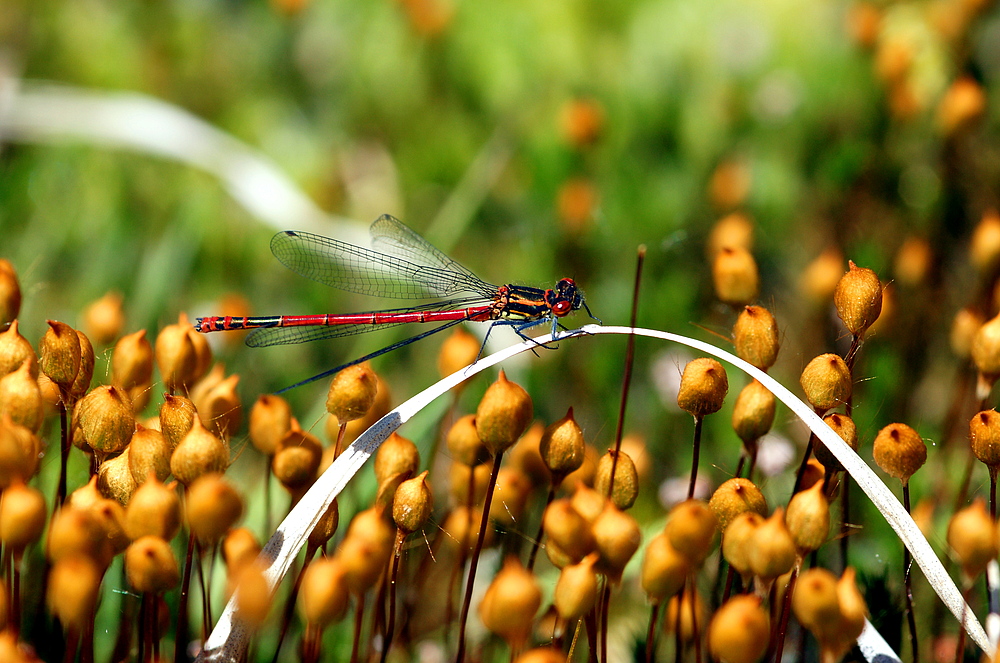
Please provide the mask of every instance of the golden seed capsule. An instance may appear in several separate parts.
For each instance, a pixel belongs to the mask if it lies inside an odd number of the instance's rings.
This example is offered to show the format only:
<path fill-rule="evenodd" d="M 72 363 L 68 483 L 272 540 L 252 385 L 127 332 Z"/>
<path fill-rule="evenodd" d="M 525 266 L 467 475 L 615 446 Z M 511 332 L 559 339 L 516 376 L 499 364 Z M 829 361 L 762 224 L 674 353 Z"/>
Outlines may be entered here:
<path fill-rule="evenodd" d="M 779 334 L 777 324 L 772 314 L 762 306 L 746 306 L 738 317 L 733 330 L 734 344 L 737 356 L 765 371 L 773 365 L 776 359 L 779 348 Z"/>
<path fill-rule="evenodd" d="M 576 511 L 568 499 L 556 499 L 547 506 L 543 515 L 543 530 L 549 543 L 554 543 L 573 563 L 577 563 L 596 549 L 597 543 L 590 524 L 585 518 Z"/>
<path fill-rule="evenodd" d="M 381 445 L 375 455 L 374 468 L 376 479 L 380 484 L 395 475 L 402 475 L 408 477 L 414 476 L 420 467 L 419 452 L 415 444 L 410 440 L 393 432 Z"/>
<path fill-rule="evenodd" d="M 980 326 L 973 339 L 971 350 L 972 359 L 978 371 L 983 375 L 992 376 L 1000 375 L 1000 313 Z"/>
<path fill-rule="evenodd" d="M 722 406 L 728 390 L 728 380 L 725 369 L 718 361 L 708 358 L 699 358 L 688 362 L 683 371 L 677 398 L 677 403 L 680 408 L 696 417 L 702 417 L 718 411 Z"/>
<path fill-rule="evenodd" d="M 572 177 L 561 183 L 556 195 L 556 206 L 558 218 L 566 232 L 574 235 L 578 235 L 585 231 L 593 221 L 595 212 L 599 204 L 599 192 L 595 183 L 588 177 Z"/>
<path fill-rule="evenodd" d="M 324 557 L 313 561 L 303 573 L 301 588 L 298 599 L 299 614 L 306 623 L 322 627 L 339 621 L 346 616 L 349 603 L 349 589 L 347 579 L 347 570 L 340 555 L 332 557 Z"/>
<path fill-rule="evenodd" d="M 46 523 L 46 508 L 44 496 L 39 490 L 21 483 L 14 483 L 4 490 L 0 504 L 0 540 L 18 556 L 27 545 L 40 539 Z"/>
<path fill-rule="evenodd" d="M 646 549 L 641 570 L 641 585 L 643 590 L 652 601 L 656 602 L 672 597 L 681 590 L 687 577 L 694 572 L 695 568 L 686 556 L 678 552 L 670 543 L 669 537 L 662 531 L 651 539 Z"/>
<path fill-rule="evenodd" d="M 483 624 L 488 630 L 504 638 L 514 650 L 523 645 L 530 633 L 534 618 L 541 604 L 542 594 L 534 575 L 522 567 L 516 557 L 511 556 L 506 559 L 502 568 L 487 589 L 479 606 L 479 614 Z"/>
<path fill-rule="evenodd" d="M 767 503 L 759 488 L 750 480 L 742 478 L 732 478 L 720 485 L 713 494 L 709 502 L 709 507 L 715 516 L 719 531 L 726 532 L 728 525 L 740 514 L 748 511 L 756 513 L 763 517 L 767 516 Z"/>
<path fill-rule="evenodd" d="M 994 410 L 986 410 L 974 415 L 970 421 L 970 430 L 969 435 L 972 451 L 978 460 L 986 465 L 994 476 L 1000 464 L 1000 413 Z"/>
<path fill-rule="evenodd" d="M 441 540 L 444 544 L 457 549 L 471 550 L 474 546 L 478 536 L 482 519 L 481 509 L 476 509 L 466 506 L 459 506 L 452 510 L 445 519 L 442 529 L 444 536 Z M 491 547 L 493 540 L 494 527 L 488 526 L 484 538 L 484 547 Z"/>
<path fill-rule="evenodd" d="M 6 259 L 0 259 L 0 328 L 16 320 L 19 314 L 22 297 L 17 275 L 11 262 Z"/>
<path fill-rule="evenodd" d="M 678 619 L 681 643 L 691 643 L 696 635 L 700 637 L 705 631 L 705 623 L 707 619 L 707 611 L 704 600 L 696 590 L 683 592 L 683 596 L 677 595 L 673 596 L 667 603 L 664 619 L 664 632 L 668 634 L 677 633 Z"/>
<path fill-rule="evenodd" d="M 553 477 L 552 482 L 557 484 L 568 474 L 578 469 L 583 464 L 585 451 L 585 443 L 582 431 L 573 418 L 572 406 L 567 412 L 566 416 L 545 428 L 539 442 L 539 452 L 546 467 Z"/>
<path fill-rule="evenodd" d="M 138 485 L 131 472 L 129 460 L 131 453 L 130 447 L 126 447 L 119 455 L 111 457 L 102 462 L 98 469 L 98 486 L 101 494 L 118 501 L 122 506 L 129 502 Z"/>
<path fill-rule="evenodd" d="M 52 516 L 46 536 L 45 546 L 47 559 L 54 564 L 65 558 L 86 556 L 102 565 L 111 558 L 110 545 L 105 536 L 105 531 L 93 513 L 91 509 L 68 508 L 64 506 Z"/>
<path fill-rule="evenodd" d="M 364 416 L 374 404 L 378 386 L 377 380 L 373 371 L 367 363 L 351 366 L 339 372 L 333 379 L 329 388 L 326 403 L 326 410 L 342 423 L 358 419 Z"/>
<path fill-rule="evenodd" d="M 352 593 L 361 595 L 371 588 L 386 571 L 386 567 L 392 554 L 395 536 L 393 527 L 377 509 L 368 509 L 355 515 L 348 527 L 348 531 L 336 555 L 344 563 L 346 582 Z"/>
<path fill-rule="evenodd" d="M 641 543 L 641 532 L 635 519 L 626 512 L 620 510 L 609 502 L 593 524 L 592 528 L 600 558 L 597 568 L 608 576 L 611 581 L 618 582 L 628 562 L 638 549 Z"/>
<path fill-rule="evenodd" d="M 230 529 L 224 538 L 221 546 L 223 559 L 227 569 L 227 574 L 233 576 L 246 565 L 253 562 L 261 551 L 261 546 L 257 538 L 249 528 L 243 527 Z"/>
<path fill-rule="evenodd" d="M 490 506 L 490 519 L 495 522 L 510 527 L 514 526 L 520 519 L 523 514 L 532 490 L 532 485 L 529 479 L 517 469 L 509 468 L 501 468 L 497 478 L 493 496 Z"/>
<path fill-rule="evenodd" d="M 255 561 L 246 565 L 233 575 L 231 579 L 236 589 L 236 614 L 241 623 L 245 624 L 252 629 L 258 629 L 265 621 L 273 603 L 273 598 L 270 585 L 265 575 L 265 566 Z"/>
<path fill-rule="evenodd" d="M 308 544 L 316 548 L 321 548 L 331 539 L 337 530 L 339 525 L 339 508 L 337 500 L 334 499 L 310 533 L 308 539 Z"/>
<path fill-rule="evenodd" d="M 438 354 L 438 370 L 441 377 L 446 377 L 472 363 L 477 359 L 480 351 L 481 344 L 478 339 L 463 328 L 459 326 L 444 340 Z"/>
<path fill-rule="evenodd" d="M 800 491 L 794 495 L 788 504 L 785 516 L 786 526 L 791 535 L 793 541 L 800 551 L 809 552 L 816 550 L 826 541 L 830 524 L 829 503 L 823 492 L 823 484 L 819 482 L 809 489 Z"/>
<path fill-rule="evenodd" d="M 96 475 L 91 477 L 87 483 L 73 491 L 67 498 L 66 503 L 73 508 L 88 509 L 98 501 L 105 498 L 97 487 L 98 479 Z"/>
<path fill-rule="evenodd" d="M 155 345 L 155 358 L 164 383 L 171 392 L 178 391 L 186 392 L 188 388 L 194 384 L 199 376 L 197 371 L 199 362 L 198 352 L 195 346 L 194 332 L 189 334 L 190 326 L 179 322 L 162 328 L 156 338 Z"/>
<path fill-rule="evenodd" d="M 766 582 L 774 579 L 790 570 L 795 562 L 797 551 L 784 520 L 784 509 L 779 506 L 771 516 L 763 521 L 755 530 L 751 539 L 748 560 L 752 574 Z"/>
<path fill-rule="evenodd" d="M 195 405 L 195 409 L 199 411 L 199 416 L 202 416 L 202 411 L 206 406 L 206 402 L 208 394 L 225 379 L 225 367 L 220 363 L 216 363 L 208 372 L 191 386 L 188 392 L 188 396 Z M 208 426 L 209 417 L 203 417 L 203 422 Z"/>
<path fill-rule="evenodd" d="M 599 585 L 597 572 L 594 567 L 598 559 L 598 553 L 591 553 L 582 559 L 579 563 L 567 565 L 562 568 L 553 593 L 553 604 L 561 619 L 568 621 L 578 619 L 590 611 L 596 603 Z"/>
<path fill-rule="evenodd" d="M 90 303 L 84 310 L 83 314 L 84 326 L 88 335 L 93 337 L 99 345 L 106 346 L 113 342 L 119 335 L 125 323 L 125 319 L 122 304 L 124 299 L 120 293 L 114 291 L 110 291 L 100 298 Z"/>
<path fill-rule="evenodd" d="M 711 259 L 723 248 L 739 248 L 752 252 L 754 240 L 754 224 L 748 215 L 741 211 L 735 211 L 721 218 L 713 225 L 707 240 L 707 257 Z M 721 172 L 717 169 L 716 173 Z"/>
<path fill-rule="evenodd" d="M 352 442 L 372 425 L 390 411 L 392 402 L 391 392 L 387 384 L 378 378 L 376 373 L 376 380 L 378 385 L 374 403 L 365 416 L 347 423 L 346 430 L 342 442 L 342 447 L 348 445 Z M 340 428 L 340 421 L 334 416 L 330 415 L 326 419 L 324 426 L 327 437 L 332 441 L 338 439 Z"/>
<path fill-rule="evenodd" d="M 973 266 L 982 274 L 989 273 L 1000 261 L 1000 214 L 994 208 L 985 212 L 973 232 L 970 242 L 970 260 Z"/>
<path fill-rule="evenodd" d="M 980 312 L 971 308 L 963 308 L 957 312 L 953 320 L 949 336 L 950 346 L 954 354 L 961 359 L 967 359 L 971 357 L 972 348 L 975 336 L 986 320 Z"/>
<path fill-rule="evenodd" d="M 81 399 L 76 408 L 79 426 L 88 445 L 92 448 L 107 454 L 120 452 L 125 448 L 134 433 L 136 425 L 131 402 L 127 394 L 122 390 L 113 386 L 99 386 Z"/>
<path fill-rule="evenodd" d="M 862 335 L 878 318 L 882 309 L 882 284 L 873 270 L 856 266 L 853 262 L 849 260 L 849 270 L 841 277 L 834 294 L 834 302 L 838 315 L 851 333 L 857 336 Z"/>
<path fill-rule="evenodd" d="M 875 461 L 884 472 L 902 481 L 906 485 L 910 477 L 925 463 L 927 456 L 926 446 L 919 434 L 909 426 L 896 422 L 881 429 L 875 438 L 873 445 L 873 456 Z"/>
<path fill-rule="evenodd" d="M 979 497 L 972 504 L 956 512 L 949 522 L 947 533 L 947 541 L 967 578 L 976 578 L 985 570 L 987 563 L 998 556 L 998 536 L 996 527 L 985 508 L 985 502 Z"/>
<path fill-rule="evenodd" d="M 145 482 L 151 472 L 159 481 L 164 481 L 170 474 L 170 465 L 171 449 L 160 431 L 137 425 L 136 430 L 133 434 L 129 446 L 128 462 L 129 468 L 136 485 L 140 485 Z"/>
<path fill-rule="evenodd" d="M 196 403 L 196 408 L 203 422 L 207 427 L 218 435 L 227 439 L 233 437 L 240 427 L 242 420 L 242 403 L 236 391 L 236 387 L 239 381 L 239 376 L 234 374 L 229 376 L 213 388 L 205 395 L 204 400 Z"/>
<path fill-rule="evenodd" d="M 144 536 L 133 542 L 125 552 L 124 560 L 126 575 L 131 586 L 139 592 L 163 593 L 172 589 L 179 584 L 180 578 L 178 563 L 168 542 L 155 536 Z"/>
<path fill-rule="evenodd" d="M 604 510 L 608 500 L 605 495 L 582 482 L 577 482 L 575 486 L 573 493 L 570 499 L 571 504 L 577 511 L 588 523 L 592 524 Z"/>
<path fill-rule="evenodd" d="M 154 536 L 169 541 L 179 532 L 181 515 L 179 496 L 174 488 L 175 484 L 165 485 L 153 475 L 136 489 L 126 507 L 124 525 L 126 534 L 133 540 L 146 536 Z"/>
<path fill-rule="evenodd" d="M 472 467 L 452 462 L 449 473 L 450 495 L 455 503 L 462 506 L 479 505 L 483 501 L 492 471 L 492 463 L 485 463 Z"/>
<path fill-rule="evenodd" d="M 805 296 L 817 304 L 827 303 L 831 299 L 844 272 L 843 266 L 844 258 L 839 249 L 835 247 L 830 247 L 826 249 L 809 264 L 801 275 L 799 285 L 800 289 Z"/>
<path fill-rule="evenodd" d="M 63 389 L 68 389 L 73 383 L 80 368 L 81 352 L 79 337 L 74 329 L 65 323 L 48 320 L 49 328 L 40 342 L 39 353 L 39 368 Z"/>
<path fill-rule="evenodd" d="M 744 248 L 736 247 L 723 247 L 715 255 L 712 266 L 712 270 L 715 293 L 718 299 L 725 303 L 735 306 L 750 304 L 758 296 L 759 280 L 757 265 L 751 253 Z"/>
<path fill-rule="evenodd" d="M 528 430 L 508 452 L 507 459 L 509 466 L 519 469 L 522 473 L 529 477 L 535 486 L 545 486 L 551 482 L 551 476 L 540 454 L 540 440 L 545 428 L 539 421 L 530 426 Z M 488 458 L 488 451 L 483 451 Z M 587 453 L 585 448 L 585 463 Z"/>
<path fill-rule="evenodd" d="M 596 449 L 591 445 L 586 445 L 584 452 L 584 461 L 580 468 L 566 476 L 561 483 L 560 486 L 566 489 L 573 490 L 577 485 L 582 483 L 587 486 L 593 486 L 596 476 L 597 466 L 599 462 L 600 455 Z"/>
<path fill-rule="evenodd" d="M 824 417 L 824 422 L 842 438 L 846 444 L 856 452 L 859 447 L 859 442 L 856 425 L 852 419 L 845 415 L 834 413 Z M 830 472 L 845 470 L 840 462 L 820 440 L 813 445 L 813 451 L 817 460 Z"/>
<path fill-rule="evenodd" d="M 249 420 L 249 435 L 251 442 L 257 450 L 266 456 L 272 456 L 277 450 L 279 442 L 290 429 L 292 416 L 290 405 L 284 398 L 271 394 L 266 394 L 259 397 L 251 409 Z"/>
<path fill-rule="evenodd" d="M 173 396 L 165 393 L 163 403 L 160 409 L 159 416 L 160 430 L 170 446 L 171 450 L 175 450 L 181 441 L 192 429 L 193 423 L 198 417 L 193 403 L 188 399 L 182 396 Z"/>
<path fill-rule="evenodd" d="M 533 416 L 533 408 L 531 398 L 523 388 L 507 379 L 502 369 L 497 380 L 489 387 L 480 402 L 476 413 L 476 427 L 480 438 L 491 454 L 501 453 L 513 445 L 526 430 Z"/>
<path fill-rule="evenodd" d="M 908 236 L 898 250 L 894 259 L 894 268 L 895 280 L 904 286 L 911 287 L 917 287 L 928 282 L 934 261 L 933 249 L 930 243 L 926 238 L 915 236 Z"/>
<path fill-rule="evenodd" d="M 854 644 L 864 629 L 868 615 L 867 605 L 863 596 L 856 585 L 856 571 L 851 567 L 847 567 L 837 583 L 837 593 L 842 621 L 842 625 L 839 634 L 848 648 Z"/>
<path fill-rule="evenodd" d="M 603 106 L 596 100 L 592 98 L 579 97 L 568 101 L 562 106 L 560 113 L 561 132 L 565 141 L 577 149 L 582 149 L 590 146 L 596 142 L 602 134 L 605 122 L 605 116 Z"/>
<path fill-rule="evenodd" d="M 428 472 L 424 471 L 416 477 L 402 482 L 396 490 L 393 502 L 392 516 L 397 527 L 405 534 L 415 532 L 423 528 L 429 519 L 433 506 L 433 500 L 430 488 L 426 480 Z"/>
<path fill-rule="evenodd" d="M 39 467 L 39 456 L 41 449 L 41 444 L 37 437 L 27 428 L 13 421 L 8 413 L 1 413 L 0 418 L 0 489 L 5 487 L 16 481 L 26 482 L 32 477 Z"/>
<path fill-rule="evenodd" d="M 196 416 L 189 432 L 179 441 L 170 458 L 171 474 L 185 486 L 190 486 L 198 477 L 207 474 L 225 471 L 230 462 L 228 445 L 205 428 Z"/>
<path fill-rule="evenodd" d="M 199 541 L 208 544 L 213 544 L 221 539 L 243 514 L 243 500 L 239 493 L 219 473 L 209 473 L 201 476 L 188 486 L 185 504 L 185 520 L 189 529 Z"/>
<path fill-rule="evenodd" d="M 44 414 L 42 397 L 36 380 L 31 374 L 31 359 L 26 358 L 19 369 L 0 377 L 0 413 L 8 413 L 13 421 L 24 426 L 33 432 L 37 433 L 41 426 Z"/>
<path fill-rule="evenodd" d="M 811 458 L 807 463 L 797 490 L 805 490 L 811 487 L 817 483 L 821 483 L 825 478 L 826 474 L 826 470 L 822 463 L 815 458 Z"/>
<path fill-rule="evenodd" d="M 93 503 L 89 508 L 103 531 L 103 536 L 110 546 L 111 557 L 124 552 L 130 541 L 124 530 L 125 510 L 123 506 L 113 499 L 103 498 Z M 107 561 L 110 562 L 110 556 Z"/>
<path fill-rule="evenodd" d="M 68 390 L 71 397 L 74 401 L 80 399 L 89 391 L 92 380 L 95 364 L 95 354 L 91 342 L 83 332 L 76 330 L 80 345 L 81 351 L 81 357 L 80 366 L 75 378 Z"/>
<path fill-rule="evenodd" d="M 709 505 L 699 500 L 689 499 L 674 506 L 670 511 L 664 531 L 674 549 L 687 558 L 693 567 L 699 567 L 711 551 L 717 530 L 717 520 Z"/>
<path fill-rule="evenodd" d="M 714 659 L 734 663 L 756 663 L 761 660 L 766 652 L 770 638 L 770 620 L 760 597 L 751 595 L 741 595 L 730 598 L 714 615 L 709 625 L 708 634 L 709 651 Z"/>
<path fill-rule="evenodd" d="M 29 368 L 33 378 L 37 378 L 39 373 L 37 357 L 30 343 L 18 332 L 18 321 L 14 320 L 6 330 L 0 332 L 0 377 L 17 369 L 25 360 L 29 360 Z"/>
<path fill-rule="evenodd" d="M 322 455 L 322 445 L 316 437 L 298 427 L 297 422 L 293 422 L 291 430 L 282 438 L 271 462 L 272 472 L 285 488 L 295 493 L 303 490 L 312 484 L 317 477 Z"/>
<path fill-rule="evenodd" d="M 801 373 L 800 382 L 806 397 L 810 404 L 817 410 L 826 411 L 844 404 L 850 398 L 852 391 L 852 380 L 850 371 L 844 361 L 839 355 L 828 353 L 816 357 L 808 363 Z"/>
<path fill-rule="evenodd" d="M 841 617 L 836 578 L 830 571 L 819 567 L 813 567 L 803 572 L 796 583 L 792 597 L 792 610 L 799 622 L 822 643 L 829 641 L 836 633 L 841 621 Z"/>
<path fill-rule="evenodd" d="M 139 385 L 149 384 L 152 378 L 153 364 L 154 360 L 152 346 L 146 336 L 146 330 L 143 329 L 123 337 L 116 342 L 111 358 L 111 383 L 127 390 Z"/>
<path fill-rule="evenodd" d="M 447 433 L 446 442 L 450 454 L 454 462 L 469 466 L 474 466 L 484 462 L 490 456 L 479 438 L 475 425 L 475 415 L 468 414 L 457 419 Z"/>
<path fill-rule="evenodd" d="M 937 118 L 938 125 L 944 134 L 949 135 L 973 124 L 983 115 L 987 105 L 987 98 L 982 86 L 973 78 L 969 76 L 962 76 L 953 81 L 944 94 L 938 107 Z"/>
<path fill-rule="evenodd" d="M 610 450 L 600 458 L 594 481 L 594 487 L 601 494 L 608 495 L 610 490 L 610 500 L 617 507 L 622 510 L 630 508 L 638 497 L 639 483 L 638 474 L 631 458 L 623 451 L 618 451 L 616 464 L 614 450 Z M 614 464 L 614 484 L 611 486 L 612 466 Z"/>
<path fill-rule="evenodd" d="M 734 404 L 732 418 L 732 425 L 737 435 L 748 448 L 752 446 L 771 429 L 776 411 L 776 400 L 772 393 L 757 380 L 753 380 L 741 390 Z"/>
<path fill-rule="evenodd" d="M 81 633 L 91 621 L 96 605 L 102 574 L 98 564 L 86 556 L 78 555 L 63 558 L 54 563 L 49 573 L 47 592 L 47 605 L 52 615 L 59 619 L 65 628 Z"/>

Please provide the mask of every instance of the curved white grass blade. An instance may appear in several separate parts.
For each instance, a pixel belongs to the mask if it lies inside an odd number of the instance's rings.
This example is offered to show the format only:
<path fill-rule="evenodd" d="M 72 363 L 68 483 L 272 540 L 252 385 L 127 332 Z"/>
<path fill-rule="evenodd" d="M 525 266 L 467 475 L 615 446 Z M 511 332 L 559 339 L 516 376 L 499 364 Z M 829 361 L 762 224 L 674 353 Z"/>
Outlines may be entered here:
<path fill-rule="evenodd" d="M 913 521 L 896 498 L 856 453 L 806 405 L 773 378 L 735 356 L 710 344 L 676 334 L 640 328 L 589 325 L 558 336 L 559 341 L 574 336 L 605 334 L 632 334 L 681 343 L 728 362 L 757 379 L 809 426 L 852 475 L 908 547 L 934 589 L 949 608 L 964 625 L 972 640 L 991 657 L 995 655 L 982 627 L 965 604 L 959 591 Z M 553 340 L 552 335 L 545 335 L 501 350 L 443 379 L 404 403 L 378 421 L 349 446 L 316 482 L 282 522 L 261 553 L 261 558 L 270 564 L 265 576 L 273 589 L 285 574 L 323 512 L 378 447 L 391 433 L 432 401 L 466 379 L 517 354 Z M 251 634 L 235 614 L 235 594 L 216 624 L 196 662 L 239 660 Z"/>

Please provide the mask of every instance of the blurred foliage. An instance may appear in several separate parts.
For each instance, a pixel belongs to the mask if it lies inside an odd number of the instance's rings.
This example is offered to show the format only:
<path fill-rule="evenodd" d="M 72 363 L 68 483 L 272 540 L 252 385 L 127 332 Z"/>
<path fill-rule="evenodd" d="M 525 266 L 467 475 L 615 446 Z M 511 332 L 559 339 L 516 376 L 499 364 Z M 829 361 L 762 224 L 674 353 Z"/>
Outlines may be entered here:
<path fill-rule="evenodd" d="M 803 272 L 827 247 L 878 272 L 884 283 L 899 278 L 897 252 L 907 238 L 920 238 L 933 250 L 928 270 L 914 283 L 895 283 L 892 316 L 864 350 L 855 399 L 863 446 L 888 421 L 907 420 L 925 436 L 945 443 L 954 432 L 945 418 L 956 363 L 947 349 L 946 330 L 956 309 L 973 303 L 992 315 L 988 278 L 968 265 L 967 239 L 984 212 L 997 205 L 1000 159 L 996 108 L 1000 85 L 1000 13 L 973 0 L 869 3 L 736 0 L 702 3 L 667 0 L 598 1 L 448 0 L 184 0 L 138 3 L 5 0 L 0 16 L 0 71 L 19 78 L 48 80 L 94 90 L 143 92 L 192 112 L 271 157 L 326 210 L 365 222 L 390 212 L 491 282 L 546 284 L 567 275 L 581 283 L 593 313 L 609 325 L 627 322 L 636 245 L 649 246 L 638 322 L 725 343 L 735 314 L 714 299 L 706 238 L 716 220 L 736 210 L 753 218 L 762 302 L 776 313 L 785 345 L 773 374 L 793 386 L 803 365 L 816 353 L 847 348 L 827 301 L 804 295 Z M 7 142 L 0 154 L 0 255 L 13 261 L 25 292 L 21 332 L 35 342 L 49 317 L 80 325 L 83 307 L 111 289 L 123 292 L 129 331 L 172 323 L 180 312 L 212 315 L 225 295 L 241 294 L 255 314 L 332 312 L 392 306 L 332 292 L 289 273 L 267 251 L 270 229 L 235 204 L 213 178 L 184 166 L 96 144 L 29 145 Z M 624 350 L 619 338 L 569 342 L 513 370 L 535 398 L 538 417 L 551 422 L 573 404 L 590 442 L 602 448 L 613 436 Z M 403 336 L 398 330 L 356 340 L 254 351 L 218 338 L 217 355 L 241 380 L 246 402 Z M 657 349 L 641 341 L 628 428 L 644 431 L 657 467 L 682 475 L 689 455 L 689 421 L 658 395 L 659 373 L 680 372 L 684 356 L 652 357 Z M 399 400 L 431 380 L 438 341 L 425 341 L 375 362 Z M 727 414 L 708 423 L 709 458 L 736 457 Z M 479 158 L 499 164 L 499 175 L 480 192 L 461 184 Z M 298 411 L 320 412 L 322 388 L 306 387 L 289 394 Z M 708 469 L 714 483 L 728 476 L 732 462 Z M 470 409 L 485 384 L 466 395 Z M 447 204 L 466 211 L 444 216 Z"/>

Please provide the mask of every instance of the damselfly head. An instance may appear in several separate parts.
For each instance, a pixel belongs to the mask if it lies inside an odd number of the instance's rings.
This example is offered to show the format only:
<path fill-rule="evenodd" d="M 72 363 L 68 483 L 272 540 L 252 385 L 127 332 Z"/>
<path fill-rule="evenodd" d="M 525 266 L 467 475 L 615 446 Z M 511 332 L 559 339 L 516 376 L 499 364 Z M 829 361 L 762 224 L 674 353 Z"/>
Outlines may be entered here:
<path fill-rule="evenodd" d="M 570 278 L 562 278 L 557 284 L 555 289 L 546 292 L 546 301 L 555 317 L 562 317 L 584 306 L 584 298 L 583 294 L 577 287 L 574 280 Z"/>

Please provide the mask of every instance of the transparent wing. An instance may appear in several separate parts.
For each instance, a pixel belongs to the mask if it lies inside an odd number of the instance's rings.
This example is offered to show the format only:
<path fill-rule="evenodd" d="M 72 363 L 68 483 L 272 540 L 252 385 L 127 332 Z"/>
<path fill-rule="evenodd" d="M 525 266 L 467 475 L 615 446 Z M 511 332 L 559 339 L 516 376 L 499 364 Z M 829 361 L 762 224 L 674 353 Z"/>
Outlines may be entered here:
<path fill-rule="evenodd" d="M 271 249 L 276 258 L 298 274 L 341 290 L 380 297 L 406 299 L 434 297 L 452 297 L 464 294 L 472 294 L 485 299 L 492 298 L 498 288 L 480 279 L 391 216 L 383 215 L 372 226 L 373 242 L 387 252 L 360 247 L 306 232 L 282 231 L 272 238 Z"/>

